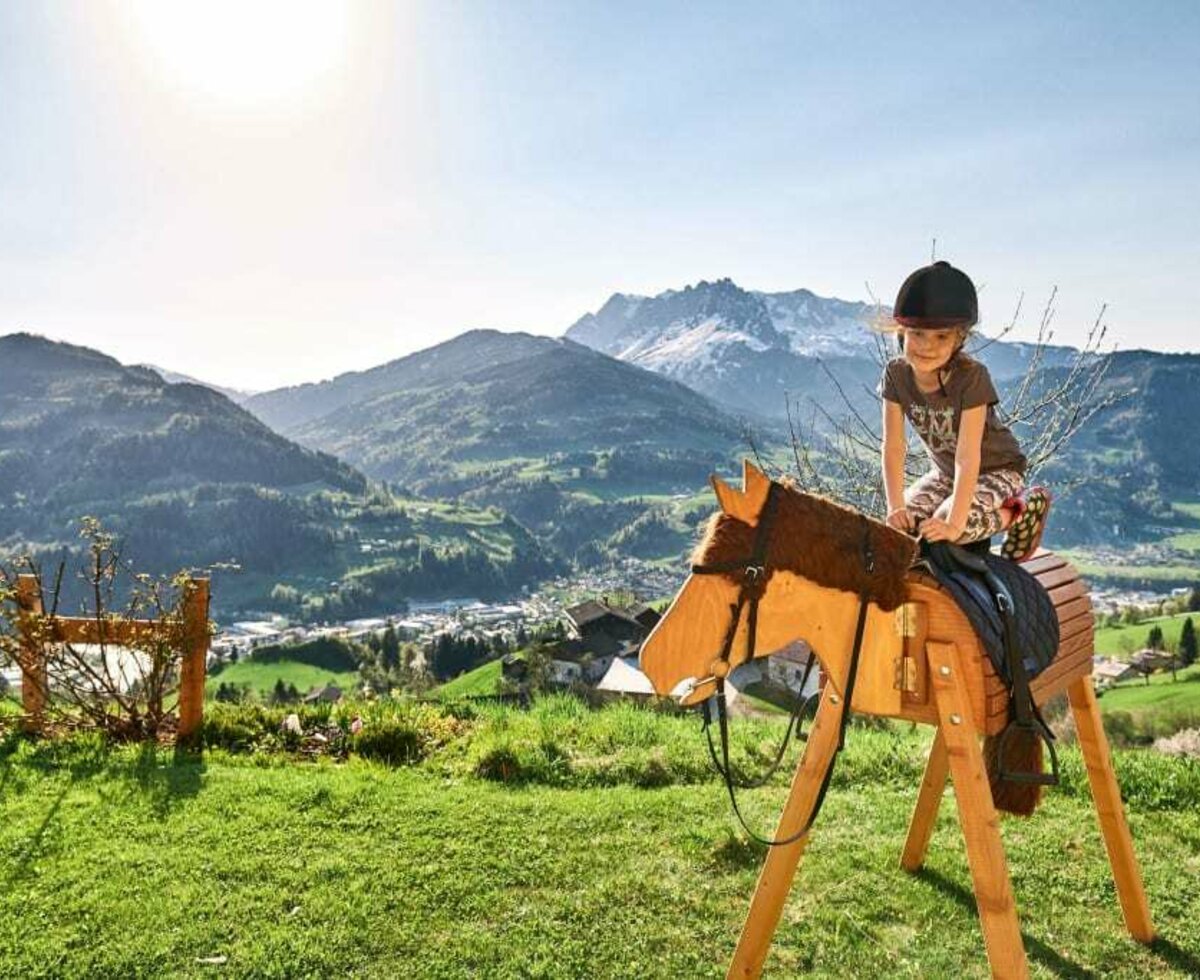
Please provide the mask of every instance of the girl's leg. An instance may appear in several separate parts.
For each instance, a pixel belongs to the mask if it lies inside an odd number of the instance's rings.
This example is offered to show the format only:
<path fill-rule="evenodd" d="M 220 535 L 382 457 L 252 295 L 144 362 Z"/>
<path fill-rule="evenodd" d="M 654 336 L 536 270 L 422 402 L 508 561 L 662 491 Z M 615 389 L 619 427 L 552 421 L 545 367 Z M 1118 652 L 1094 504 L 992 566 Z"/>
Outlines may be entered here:
<path fill-rule="evenodd" d="M 1014 470 L 999 470 L 980 475 L 968 514 L 965 531 L 957 543 L 962 544 L 991 537 L 1006 527 L 1010 523 L 1012 515 L 1003 506 L 1006 500 L 1016 495 L 1023 487 L 1023 476 Z"/>
<path fill-rule="evenodd" d="M 948 499 L 953 489 L 953 481 L 938 470 L 933 469 L 921 477 L 905 491 L 905 506 L 918 522 L 931 517 L 939 506 Z"/>

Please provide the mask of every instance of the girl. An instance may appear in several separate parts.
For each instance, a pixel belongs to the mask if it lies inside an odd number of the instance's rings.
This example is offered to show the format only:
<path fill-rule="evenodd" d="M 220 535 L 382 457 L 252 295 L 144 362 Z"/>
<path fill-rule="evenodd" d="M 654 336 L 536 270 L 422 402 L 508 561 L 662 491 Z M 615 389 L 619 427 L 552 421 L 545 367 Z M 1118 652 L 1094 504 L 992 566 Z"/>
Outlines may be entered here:
<path fill-rule="evenodd" d="M 925 540 L 964 543 L 985 539 L 1007 528 L 1001 554 L 1018 562 L 1030 556 L 1039 546 L 1051 495 L 1042 487 L 1023 488 L 1026 460 L 1012 431 L 999 420 L 994 407 L 999 399 L 985 366 L 962 351 L 966 337 L 978 318 L 977 292 L 967 274 L 940 260 L 913 272 L 900 287 L 888 329 L 897 333 L 903 355 L 887 363 L 879 389 L 883 402 L 883 473 L 889 526 L 920 534 Z M 932 469 L 905 491 L 906 417 L 921 438 L 932 462 Z"/>

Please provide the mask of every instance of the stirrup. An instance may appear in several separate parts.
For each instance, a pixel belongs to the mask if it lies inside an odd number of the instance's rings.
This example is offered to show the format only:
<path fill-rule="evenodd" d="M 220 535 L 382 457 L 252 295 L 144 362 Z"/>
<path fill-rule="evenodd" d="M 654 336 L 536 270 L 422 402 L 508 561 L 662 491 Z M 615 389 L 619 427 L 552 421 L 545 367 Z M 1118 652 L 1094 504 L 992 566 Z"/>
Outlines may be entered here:
<path fill-rule="evenodd" d="M 1049 786 L 1058 786 L 1060 779 L 1059 761 L 1053 744 L 1055 737 L 1040 719 L 1023 722 L 1014 718 L 1004 729 L 999 736 L 996 751 L 999 779 L 1008 782 Z M 1006 750 L 1013 736 L 1016 731 L 1030 732 L 1039 738 L 1049 751 L 1051 766 L 1051 773 L 1033 773 L 1008 770 L 1005 765 Z"/>

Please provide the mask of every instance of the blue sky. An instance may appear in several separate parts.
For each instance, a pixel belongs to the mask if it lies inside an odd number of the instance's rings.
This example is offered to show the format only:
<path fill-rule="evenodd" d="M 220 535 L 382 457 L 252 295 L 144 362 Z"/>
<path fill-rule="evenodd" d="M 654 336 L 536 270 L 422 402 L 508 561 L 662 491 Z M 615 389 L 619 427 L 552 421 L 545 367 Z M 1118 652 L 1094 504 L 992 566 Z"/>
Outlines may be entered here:
<path fill-rule="evenodd" d="M 334 22 L 316 6 L 209 2 L 200 22 L 176 30 L 139 20 L 131 0 L 47 4 L 21 0 L 0 5 L 0 194 L 0 333 L 22 328 L 242 387 L 265 388 L 374 365 L 480 326 L 557 334 L 616 291 L 650 293 L 724 275 L 755 290 L 811 289 L 824 295 L 890 300 L 903 276 L 937 250 L 979 282 L 985 325 L 1006 324 L 1022 291 L 1027 297 L 1018 336 L 1030 336 L 1051 287 L 1059 286 L 1056 340 L 1079 343 L 1104 302 L 1112 340 L 1122 347 L 1199 350 L 1193 317 L 1200 304 L 1200 6 L 1192 4 L 773 4 L 491 3 L 352 5 Z"/>

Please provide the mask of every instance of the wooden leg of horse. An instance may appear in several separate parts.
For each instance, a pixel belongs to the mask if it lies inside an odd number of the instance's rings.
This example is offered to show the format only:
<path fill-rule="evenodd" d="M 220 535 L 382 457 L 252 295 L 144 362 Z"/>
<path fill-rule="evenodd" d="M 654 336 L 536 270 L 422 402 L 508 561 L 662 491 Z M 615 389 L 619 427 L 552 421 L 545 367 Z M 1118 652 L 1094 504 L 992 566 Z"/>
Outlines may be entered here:
<path fill-rule="evenodd" d="M 940 726 L 936 731 L 901 859 L 902 868 L 911 872 L 919 870 L 923 864 L 942 798 L 948 774 L 948 757 L 944 738 Z"/>
<path fill-rule="evenodd" d="M 759 977 L 809 835 L 806 834 L 794 843 L 769 848 L 736 950 L 728 971 L 728 977 Z M 836 752 L 840 731 L 841 704 L 831 703 L 832 686 L 827 686 L 809 732 L 806 749 L 793 781 L 790 793 L 775 833 L 775 839 L 783 839 L 799 831 L 809 820 L 826 772 Z"/>
<path fill-rule="evenodd" d="M 1090 677 L 1080 677 L 1068 685 L 1068 695 L 1075 720 L 1078 739 L 1084 760 L 1096 810 L 1127 929 L 1134 938 L 1144 943 L 1153 941 L 1155 933 L 1139 867 L 1123 808 L 1119 789 L 1111 763 L 1110 752 Z"/>
<path fill-rule="evenodd" d="M 960 657 L 954 644 L 931 641 L 926 646 L 932 680 L 967 852 L 989 962 L 994 978 L 1028 978 L 1028 968 L 1000 833 L 998 816 L 994 807 L 975 725 L 972 716 Z"/>

